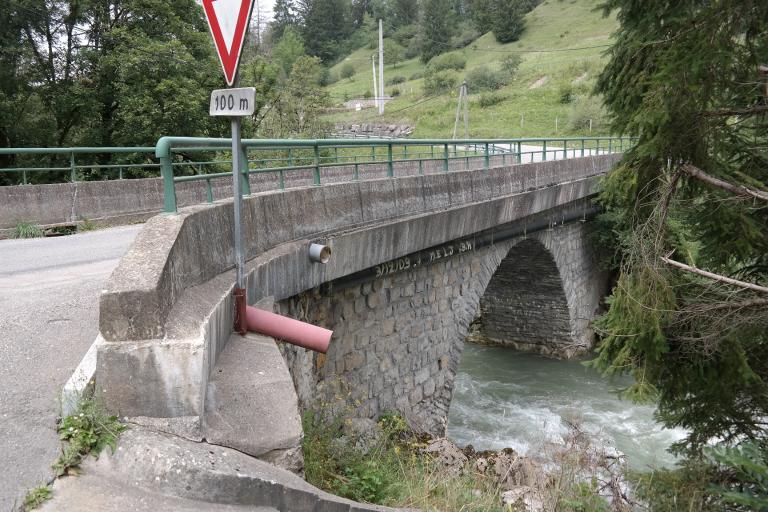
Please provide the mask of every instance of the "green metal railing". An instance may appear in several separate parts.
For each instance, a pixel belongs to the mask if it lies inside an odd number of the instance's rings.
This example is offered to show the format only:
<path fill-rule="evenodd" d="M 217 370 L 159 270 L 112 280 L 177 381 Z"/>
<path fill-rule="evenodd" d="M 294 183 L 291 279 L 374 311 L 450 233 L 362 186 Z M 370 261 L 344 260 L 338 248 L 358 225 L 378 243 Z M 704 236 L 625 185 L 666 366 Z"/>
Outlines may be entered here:
<path fill-rule="evenodd" d="M 424 173 L 428 164 L 446 173 L 456 161 L 464 163 L 464 168 L 490 168 L 493 160 L 503 165 L 621 152 L 633 145 L 634 139 L 623 137 L 592 137 L 570 138 L 552 138 L 498 139 L 479 140 L 473 139 L 295 139 L 291 140 L 245 139 L 241 146 L 241 176 L 243 194 L 250 194 L 249 175 L 268 173 L 276 175 L 278 189 L 286 188 L 286 177 L 299 172 L 310 173 L 313 185 L 322 185 L 323 170 L 331 167 L 350 166 L 353 180 L 361 179 L 361 174 L 374 165 L 388 177 L 395 177 L 399 166 L 405 162 L 417 165 L 419 175 Z M 0 168 L 0 176 L 6 173 L 21 175 L 20 184 L 28 184 L 30 173 L 64 172 L 72 182 L 92 171 L 99 171 L 99 179 L 122 179 L 133 171 L 140 170 L 143 177 L 161 175 L 164 189 L 164 210 L 171 213 L 177 210 L 176 183 L 204 181 L 207 202 L 214 201 L 212 180 L 231 177 L 231 159 L 221 157 L 231 155 L 231 139 L 176 137 L 162 137 L 154 148 L 140 147 L 104 148 L 0 148 L 0 155 L 34 163 Z M 101 163 L 91 163 L 94 158 Z"/>

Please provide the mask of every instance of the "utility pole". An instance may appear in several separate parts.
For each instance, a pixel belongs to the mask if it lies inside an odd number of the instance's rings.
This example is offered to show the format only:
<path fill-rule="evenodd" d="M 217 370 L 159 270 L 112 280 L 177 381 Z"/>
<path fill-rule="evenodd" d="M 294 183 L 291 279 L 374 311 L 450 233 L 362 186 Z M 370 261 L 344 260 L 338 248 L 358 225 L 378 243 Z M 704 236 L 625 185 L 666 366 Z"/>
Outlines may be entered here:
<path fill-rule="evenodd" d="M 373 78 L 373 82 L 374 100 L 377 107 L 379 106 L 379 96 L 377 83 L 376 68 L 376 60 L 375 55 L 371 55 L 372 65 Z"/>
<path fill-rule="evenodd" d="M 464 115 L 465 133 L 464 135 L 465 139 L 469 139 L 469 110 L 468 91 L 468 87 L 466 81 L 462 85 L 464 101 Z"/>
<path fill-rule="evenodd" d="M 460 119 L 462 112 L 462 102 L 463 104 L 464 135 L 465 140 L 469 138 L 469 123 L 468 100 L 467 94 L 468 94 L 466 81 L 464 82 L 460 88 L 456 112 L 453 134 L 452 138 L 456 139 Z"/>
<path fill-rule="evenodd" d="M 383 115 L 384 111 L 385 102 L 384 101 L 384 57 L 383 34 L 383 21 L 381 18 L 379 21 L 379 94 L 380 96 L 378 106 L 379 104 L 379 115 Z"/>

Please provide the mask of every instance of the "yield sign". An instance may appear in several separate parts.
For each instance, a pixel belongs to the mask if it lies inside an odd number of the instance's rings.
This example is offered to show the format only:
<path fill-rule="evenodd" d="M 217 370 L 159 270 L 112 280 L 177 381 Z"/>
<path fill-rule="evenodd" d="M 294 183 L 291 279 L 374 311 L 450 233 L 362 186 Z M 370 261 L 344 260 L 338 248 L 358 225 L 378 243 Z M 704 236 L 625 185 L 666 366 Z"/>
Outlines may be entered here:
<path fill-rule="evenodd" d="M 205 13 L 223 69 L 227 84 L 231 87 L 234 82 L 244 41 L 255 0 L 202 0 Z"/>

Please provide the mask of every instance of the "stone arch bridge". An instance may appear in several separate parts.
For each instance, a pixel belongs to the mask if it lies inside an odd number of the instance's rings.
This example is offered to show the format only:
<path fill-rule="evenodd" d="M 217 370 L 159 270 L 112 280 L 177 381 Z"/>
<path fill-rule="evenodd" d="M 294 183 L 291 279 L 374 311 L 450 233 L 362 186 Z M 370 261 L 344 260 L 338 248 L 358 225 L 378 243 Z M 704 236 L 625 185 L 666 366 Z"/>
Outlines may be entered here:
<path fill-rule="evenodd" d="M 491 342 L 568 358 L 591 348 L 590 323 L 606 291 L 606 277 L 599 269 L 588 231 L 599 180 L 621 157 L 613 154 L 492 168 L 346 183 L 254 194 L 244 199 L 249 302 L 335 330 L 328 355 L 319 355 L 286 345 L 277 345 L 232 335 L 232 209 L 228 200 L 151 218 L 111 277 L 101 297 L 97 388 L 108 406 L 120 414 L 186 436 L 232 447 L 256 456 L 281 457 L 301 433 L 295 406 L 332 402 L 341 390 L 360 416 L 373 417 L 385 410 L 400 410 L 417 426 L 433 433 L 443 432 L 465 337 L 471 326 Z M 313 264 L 306 253 L 311 242 L 323 242 L 334 250 L 328 265 Z M 281 441 L 264 444 L 265 432 L 281 429 L 279 415 L 292 417 Z M 288 397 L 266 404 L 258 397 L 289 386 Z"/>

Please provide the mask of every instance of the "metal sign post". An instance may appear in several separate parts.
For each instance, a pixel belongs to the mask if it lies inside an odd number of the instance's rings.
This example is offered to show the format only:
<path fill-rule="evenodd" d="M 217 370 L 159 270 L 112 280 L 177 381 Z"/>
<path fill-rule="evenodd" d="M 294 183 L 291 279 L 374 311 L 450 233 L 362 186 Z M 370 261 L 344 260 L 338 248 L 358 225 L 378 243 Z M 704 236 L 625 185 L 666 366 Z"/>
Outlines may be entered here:
<path fill-rule="evenodd" d="M 245 260 L 243 242 L 242 213 L 241 168 L 243 163 L 247 166 L 247 162 L 241 162 L 242 154 L 240 117 L 254 114 L 255 107 L 255 88 L 234 88 L 212 91 L 209 115 L 227 117 L 231 118 L 232 138 L 233 191 L 234 228 L 234 248 L 236 273 L 234 330 L 242 334 L 247 333 L 246 320 L 246 310 L 247 302 L 244 264 Z M 255 0 L 202 0 L 203 8 L 227 84 L 231 87 L 236 83 L 240 57 L 247 33 L 253 7 Z"/>
<path fill-rule="evenodd" d="M 247 167 L 247 162 L 242 162 L 241 125 L 241 117 L 254 114 L 255 108 L 255 88 L 220 89 L 212 92 L 209 112 L 211 116 L 229 117 L 231 121 L 231 128 L 233 191 L 234 228 L 234 255 L 236 271 L 236 285 L 234 294 L 235 302 L 235 331 L 243 334 L 247 333 L 246 322 L 246 307 L 247 303 L 245 273 L 245 260 L 242 221 L 242 190 L 241 181 L 243 177 L 241 171 L 244 163 Z"/>

